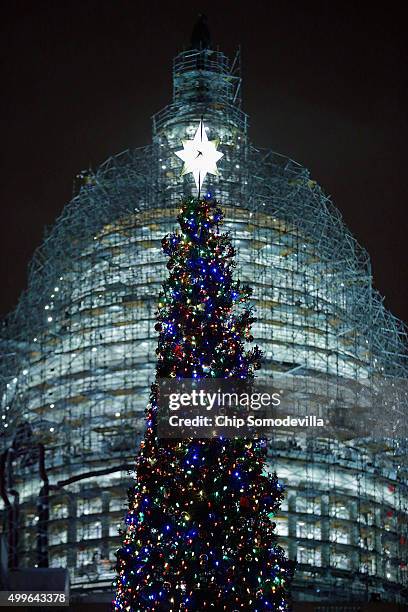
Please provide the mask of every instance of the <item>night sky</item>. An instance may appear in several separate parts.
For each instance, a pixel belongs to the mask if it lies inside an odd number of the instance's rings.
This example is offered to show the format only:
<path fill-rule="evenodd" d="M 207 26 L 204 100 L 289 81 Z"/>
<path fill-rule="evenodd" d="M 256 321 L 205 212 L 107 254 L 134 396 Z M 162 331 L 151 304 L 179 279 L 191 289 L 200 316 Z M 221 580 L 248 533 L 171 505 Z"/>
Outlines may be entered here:
<path fill-rule="evenodd" d="M 99 165 L 106 157 L 125 149 L 150 143 L 150 116 L 171 101 L 171 62 L 174 55 L 188 44 L 192 27 L 199 11 L 207 13 L 214 43 L 230 56 L 241 43 L 243 63 L 243 107 L 250 115 L 252 141 L 259 146 L 271 148 L 290 157 L 309 168 L 312 175 L 332 197 L 352 232 L 371 255 L 376 286 L 386 298 L 385 304 L 397 315 L 408 321 L 407 276 L 408 251 L 406 198 L 408 125 L 406 68 L 407 64 L 406 21 L 399 3 L 387 2 L 381 10 L 361 1 L 358 8 L 347 2 L 192 2 L 103 0 L 15 1 L 2 8 L 1 94 L 1 315 L 13 307 L 26 284 L 26 268 L 35 248 L 41 243 L 44 226 L 51 225 L 71 196 L 74 175 L 81 169 Z"/>

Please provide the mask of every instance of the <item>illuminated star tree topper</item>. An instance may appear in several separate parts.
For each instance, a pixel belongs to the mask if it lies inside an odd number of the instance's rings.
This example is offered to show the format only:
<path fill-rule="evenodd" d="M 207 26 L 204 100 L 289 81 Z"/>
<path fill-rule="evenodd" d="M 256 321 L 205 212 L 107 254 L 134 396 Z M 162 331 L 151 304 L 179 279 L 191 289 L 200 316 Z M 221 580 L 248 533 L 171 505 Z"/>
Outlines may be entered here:
<path fill-rule="evenodd" d="M 218 175 L 217 163 L 224 154 L 216 150 L 220 141 L 216 140 L 209 141 L 206 132 L 206 127 L 201 119 L 200 123 L 196 132 L 193 140 L 183 140 L 183 149 L 174 153 L 184 162 L 181 177 L 189 173 L 193 174 L 196 186 L 199 194 L 207 173 Z"/>

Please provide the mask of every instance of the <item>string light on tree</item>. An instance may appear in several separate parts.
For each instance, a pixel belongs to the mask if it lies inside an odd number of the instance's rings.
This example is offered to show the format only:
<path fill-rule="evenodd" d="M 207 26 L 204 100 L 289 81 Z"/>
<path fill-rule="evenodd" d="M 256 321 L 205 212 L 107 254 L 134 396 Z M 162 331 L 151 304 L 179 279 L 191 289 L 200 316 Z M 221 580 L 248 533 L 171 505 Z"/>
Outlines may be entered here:
<path fill-rule="evenodd" d="M 193 140 L 182 140 L 183 149 L 174 153 L 184 162 L 181 177 L 192 172 L 199 195 L 200 195 L 202 185 L 208 173 L 215 175 L 219 175 L 217 163 L 224 154 L 217 150 L 219 144 L 218 140 L 209 141 L 206 132 L 206 127 L 201 119 Z"/>
<path fill-rule="evenodd" d="M 211 609 L 229 612 L 273 610 L 283 612 L 289 610 L 288 587 L 294 570 L 283 551 L 275 542 L 273 518 L 284 494 L 275 474 L 265 473 L 265 446 L 259 440 L 222 438 L 171 440 L 158 439 L 157 430 L 158 407 L 157 384 L 153 384 L 146 412 L 146 430 L 136 462 L 136 483 L 129 491 L 129 509 L 123 534 L 123 545 L 117 553 L 116 611 L 143 612 L 200 612 Z M 191 198 L 183 201 L 178 220 L 182 231 L 163 237 L 162 248 L 168 259 L 169 277 L 163 284 L 156 316 L 158 337 L 156 376 L 164 378 L 237 378 L 251 383 L 260 364 L 261 353 L 258 347 L 245 348 L 245 344 L 253 340 L 250 331 L 255 318 L 247 304 L 252 289 L 233 279 L 235 251 L 228 234 L 218 231 L 224 215 L 216 201 L 207 197 L 202 199 Z"/>

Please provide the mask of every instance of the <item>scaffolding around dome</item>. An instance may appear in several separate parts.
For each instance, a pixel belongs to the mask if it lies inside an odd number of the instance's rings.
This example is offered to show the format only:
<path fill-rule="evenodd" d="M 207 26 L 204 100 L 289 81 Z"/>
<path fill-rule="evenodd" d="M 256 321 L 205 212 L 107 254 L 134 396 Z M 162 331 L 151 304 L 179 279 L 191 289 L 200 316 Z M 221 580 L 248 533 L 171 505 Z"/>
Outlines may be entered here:
<path fill-rule="evenodd" d="M 226 225 L 236 244 L 239 276 L 254 287 L 253 299 L 258 320 L 254 327 L 254 338 L 266 354 L 262 373 L 275 381 L 322 376 L 336 381 L 340 391 L 333 409 L 356 410 L 342 400 L 340 390 L 345 381 L 407 380 L 407 328 L 385 308 L 381 297 L 373 288 L 369 257 L 345 226 L 340 214 L 306 169 L 284 156 L 254 147 L 247 138 L 248 121 L 240 106 L 239 55 L 231 66 L 225 55 L 207 48 L 182 52 L 173 62 L 174 101 L 153 118 L 153 145 L 112 156 L 97 169 L 82 174 L 80 188 L 35 253 L 29 269 L 28 285 L 15 310 L 3 321 L 1 339 L 1 493 L 5 508 L 3 518 L 9 545 L 9 566 L 69 566 L 73 588 L 82 591 L 110 587 L 115 550 L 119 542 L 118 531 L 126 505 L 125 492 L 144 421 L 144 410 L 155 364 L 154 316 L 158 292 L 167 272 L 160 246 L 161 238 L 175 227 L 180 199 L 192 192 L 192 178 L 180 176 L 180 164 L 174 154 L 182 138 L 191 137 L 202 114 L 210 125 L 209 136 L 219 138 L 224 156 L 219 177 L 209 177 L 205 187 L 224 205 Z M 295 587 L 296 598 L 318 601 L 331 596 L 361 600 L 377 593 L 385 600 L 403 602 L 407 591 L 407 475 L 406 448 L 397 440 L 312 440 L 283 433 L 270 441 L 270 466 L 287 486 L 287 497 L 276 522 L 282 544 L 299 563 Z"/>

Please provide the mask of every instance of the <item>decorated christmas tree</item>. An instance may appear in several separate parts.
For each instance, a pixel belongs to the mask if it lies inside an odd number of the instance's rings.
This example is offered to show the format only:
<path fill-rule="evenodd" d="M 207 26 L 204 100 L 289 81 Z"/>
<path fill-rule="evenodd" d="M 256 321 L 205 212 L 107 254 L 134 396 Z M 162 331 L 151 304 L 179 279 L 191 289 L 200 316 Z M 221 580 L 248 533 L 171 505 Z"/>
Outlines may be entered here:
<path fill-rule="evenodd" d="M 159 378 L 191 379 L 214 378 L 246 380 L 250 384 L 262 356 L 258 347 L 245 350 L 245 343 L 253 341 L 251 334 L 252 312 L 246 305 L 251 293 L 250 288 L 233 279 L 234 249 L 227 233 L 219 233 L 223 213 L 214 199 L 191 199 L 184 202 L 178 219 L 182 232 L 166 236 L 161 243 L 168 258 L 169 278 L 163 284 L 157 315 L 158 340 L 156 382 L 151 388 L 150 402 L 146 410 L 147 426 L 136 463 L 136 484 L 129 490 L 129 504 L 122 548 L 117 552 L 117 572 L 115 610 L 141 611 L 168 610 L 289 610 L 288 587 L 293 567 L 275 541 L 273 517 L 284 494 L 275 474 L 265 474 L 265 447 L 261 440 L 249 439 L 159 439 L 157 430 Z"/>

